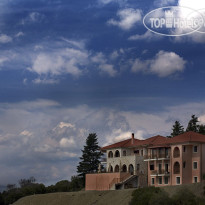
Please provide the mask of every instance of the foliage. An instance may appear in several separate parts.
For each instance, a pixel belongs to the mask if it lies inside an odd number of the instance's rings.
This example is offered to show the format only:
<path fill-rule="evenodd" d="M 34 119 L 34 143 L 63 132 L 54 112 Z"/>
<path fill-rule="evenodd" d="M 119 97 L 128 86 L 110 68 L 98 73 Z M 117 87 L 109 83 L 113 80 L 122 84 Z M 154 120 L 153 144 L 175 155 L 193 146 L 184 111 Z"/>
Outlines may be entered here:
<path fill-rule="evenodd" d="M 175 121 L 175 125 L 174 123 L 172 130 L 171 137 L 175 137 L 176 136 L 184 133 L 184 129 L 182 125 L 181 125 L 179 121 Z"/>
<path fill-rule="evenodd" d="M 150 187 L 146 187 L 148 188 L 140 188 L 134 191 L 132 195 L 132 199 L 130 203 L 130 205 L 149 205 L 152 197 L 155 197 L 153 196 L 162 192 L 160 188 Z"/>
<path fill-rule="evenodd" d="M 190 190 L 186 189 L 182 189 L 177 193 L 173 196 L 173 198 L 174 204 L 179 205 L 198 205 L 197 200 L 197 198 Z"/>
<path fill-rule="evenodd" d="M 36 181 L 37 180 L 33 177 L 28 178 L 30 179 L 20 179 L 19 182 L 20 187 L 23 188 L 24 187 L 33 185 Z"/>
<path fill-rule="evenodd" d="M 191 119 L 188 124 L 186 131 L 188 132 L 189 131 L 198 132 L 199 131 L 199 127 L 198 123 L 199 121 L 198 120 L 198 116 L 197 118 L 194 114 L 193 116 L 192 114 Z"/>
<path fill-rule="evenodd" d="M 7 186 L 7 190 L 2 193 L 0 193 L 0 205 L 7 205 L 12 204 L 19 199 L 26 196 L 37 194 L 41 194 L 59 192 L 63 192 L 78 191 L 82 189 L 83 187 L 82 180 L 83 179 L 77 176 L 73 176 L 72 178 L 71 176 L 71 181 L 65 180 L 60 181 L 53 185 L 47 187 L 46 188 L 44 184 L 39 184 L 34 182 L 37 181 L 33 179 L 36 179 L 32 177 L 28 179 L 23 179 L 19 180 L 19 184 L 20 186 L 18 189 L 15 184 L 8 184 Z"/>
<path fill-rule="evenodd" d="M 90 133 L 86 140 L 86 145 L 85 145 L 83 150 L 81 150 L 82 152 L 82 157 L 80 157 L 79 167 L 78 165 L 77 167 L 77 171 L 82 178 L 83 178 L 83 183 L 85 180 L 85 174 L 90 173 L 97 172 L 100 161 L 102 154 L 98 145 L 98 141 L 97 136 L 95 133 Z"/>
<path fill-rule="evenodd" d="M 186 132 L 191 131 L 205 135 L 205 125 L 201 124 L 199 124 L 199 121 L 197 116 L 193 115 L 192 114 L 191 118 L 188 123 L 186 130 Z M 180 123 L 179 121 L 175 121 L 175 123 L 172 128 L 172 132 L 170 136 L 166 136 L 169 138 L 174 137 L 176 136 L 184 133 L 184 128 Z"/>
<path fill-rule="evenodd" d="M 143 188 L 135 190 L 132 195 L 132 199 L 130 203 L 130 205 L 204 205 L 205 203 L 205 199 L 203 198 L 199 198 L 193 194 L 190 190 L 184 188 L 178 191 L 173 197 L 169 197 L 167 193 L 163 190 L 159 188 L 151 187 L 146 187 L 148 188 Z"/>

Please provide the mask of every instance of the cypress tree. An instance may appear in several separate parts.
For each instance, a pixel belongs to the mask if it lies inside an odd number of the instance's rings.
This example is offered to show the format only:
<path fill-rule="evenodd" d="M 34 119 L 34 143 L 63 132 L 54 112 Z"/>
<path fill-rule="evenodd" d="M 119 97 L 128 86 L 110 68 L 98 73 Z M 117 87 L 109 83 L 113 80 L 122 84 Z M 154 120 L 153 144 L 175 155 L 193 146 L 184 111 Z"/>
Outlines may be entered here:
<path fill-rule="evenodd" d="M 80 157 L 81 162 L 80 160 L 78 167 L 77 165 L 77 171 L 84 181 L 85 181 L 85 174 L 90 173 L 97 172 L 102 154 L 98 145 L 98 141 L 96 133 L 90 133 L 86 140 L 86 145 L 85 145 L 83 150 L 81 150 L 82 152 L 82 157 Z"/>
<path fill-rule="evenodd" d="M 172 130 L 171 137 L 175 137 L 176 136 L 184 133 L 184 127 L 181 125 L 179 121 L 175 121 L 175 125 L 174 123 Z"/>

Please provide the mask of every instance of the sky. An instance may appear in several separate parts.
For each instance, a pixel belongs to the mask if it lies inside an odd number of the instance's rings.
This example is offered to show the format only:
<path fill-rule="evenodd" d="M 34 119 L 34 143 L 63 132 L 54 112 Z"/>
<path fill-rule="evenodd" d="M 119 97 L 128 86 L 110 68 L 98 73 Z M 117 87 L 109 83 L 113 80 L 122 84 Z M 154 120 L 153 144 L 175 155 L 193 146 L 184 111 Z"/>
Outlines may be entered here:
<path fill-rule="evenodd" d="M 13 0 L 1 0 L 0 5 L 0 171 L 0 186 L 10 183 L 17 183 L 19 179 L 34 176 L 38 181 L 48 185 L 75 175 L 80 156 L 87 137 L 89 133 L 97 133 L 100 147 L 102 146 L 131 137 L 133 131 L 136 138 L 143 139 L 159 134 L 165 136 L 169 135 L 174 121 L 179 120 L 185 127 L 192 114 L 196 114 L 199 118 L 201 123 L 205 123 L 205 88 L 204 84 L 205 72 L 205 34 L 197 32 L 185 36 L 177 37 L 162 36 L 148 31 L 143 24 L 143 18 L 149 12 L 160 7 L 173 6 L 189 7 L 195 10 L 205 8 L 205 2 L 201 0 L 136 0 Z"/>

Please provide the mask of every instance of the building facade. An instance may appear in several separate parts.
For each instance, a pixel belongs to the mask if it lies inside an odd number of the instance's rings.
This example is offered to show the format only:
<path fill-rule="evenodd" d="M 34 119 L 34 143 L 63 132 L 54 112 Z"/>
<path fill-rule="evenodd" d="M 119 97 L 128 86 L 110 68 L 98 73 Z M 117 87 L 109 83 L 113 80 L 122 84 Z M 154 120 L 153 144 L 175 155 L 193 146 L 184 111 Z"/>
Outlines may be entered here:
<path fill-rule="evenodd" d="M 105 147 L 101 148 L 105 155 L 104 166 L 105 164 L 105 173 L 86 174 L 86 190 L 100 190 L 119 189 L 137 187 L 154 186 L 158 187 L 162 186 L 173 185 L 187 184 L 201 182 L 205 174 L 205 136 L 194 132 L 187 132 L 183 134 L 172 138 L 160 136 L 156 136 L 143 140 L 135 139 L 133 133 L 131 138 Z"/>

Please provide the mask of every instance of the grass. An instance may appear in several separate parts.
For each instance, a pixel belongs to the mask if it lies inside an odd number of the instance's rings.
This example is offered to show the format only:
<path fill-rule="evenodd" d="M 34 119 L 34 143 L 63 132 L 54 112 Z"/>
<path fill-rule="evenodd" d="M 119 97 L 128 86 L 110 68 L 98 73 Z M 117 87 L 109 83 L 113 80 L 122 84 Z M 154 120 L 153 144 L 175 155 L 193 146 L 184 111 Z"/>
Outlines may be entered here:
<path fill-rule="evenodd" d="M 25 197 L 17 201 L 14 205 L 106 205 L 128 205 L 131 200 L 131 196 L 133 191 L 133 189 L 126 189 L 126 190 L 104 191 L 83 191 L 77 192 L 55 193 L 51 194 L 35 195 Z M 181 186 L 169 186 L 161 188 L 164 189 L 169 195 L 171 197 L 181 189 L 183 188 L 187 188 L 196 195 L 199 196 L 203 196 L 203 188 L 205 185 L 205 183 L 198 183 L 194 184 L 190 184 Z"/>
<path fill-rule="evenodd" d="M 130 200 L 131 200 L 131 195 L 133 191 L 133 189 L 125 189 L 127 190 L 109 191 L 85 191 L 75 192 L 57 193 L 40 195 L 36 195 L 25 197 L 17 201 L 14 205 L 106 205 L 120 205 L 128 205 Z"/>

